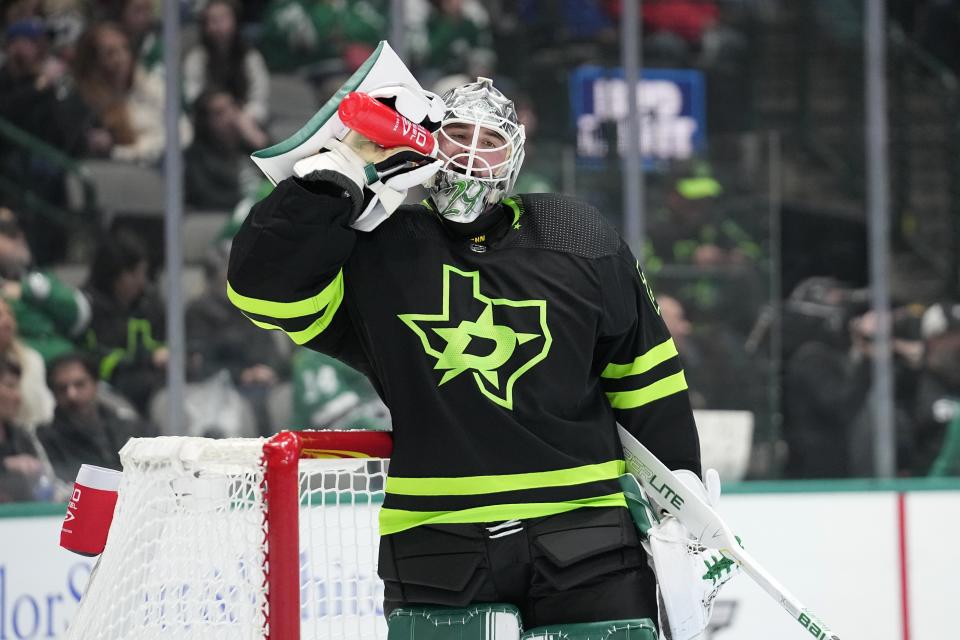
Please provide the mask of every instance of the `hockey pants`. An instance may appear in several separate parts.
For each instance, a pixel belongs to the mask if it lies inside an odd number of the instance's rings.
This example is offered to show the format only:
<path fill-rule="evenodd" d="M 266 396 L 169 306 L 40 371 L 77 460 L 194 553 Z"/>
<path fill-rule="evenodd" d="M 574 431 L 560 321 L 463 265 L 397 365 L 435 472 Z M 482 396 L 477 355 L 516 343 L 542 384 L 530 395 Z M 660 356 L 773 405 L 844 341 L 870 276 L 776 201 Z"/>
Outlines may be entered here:
<path fill-rule="evenodd" d="M 422 526 L 381 538 L 379 572 L 385 584 L 385 615 L 402 606 L 439 606 L 462 607 L 472 603 L 511 603 L 519 608 L 525 628 L 554 624 L 646 618 L 657 620 L 656 580 L 638 540 L 637 530 L 626 508 L 583 508 L 564 514 L 500 524 L 465 524 Z"/>

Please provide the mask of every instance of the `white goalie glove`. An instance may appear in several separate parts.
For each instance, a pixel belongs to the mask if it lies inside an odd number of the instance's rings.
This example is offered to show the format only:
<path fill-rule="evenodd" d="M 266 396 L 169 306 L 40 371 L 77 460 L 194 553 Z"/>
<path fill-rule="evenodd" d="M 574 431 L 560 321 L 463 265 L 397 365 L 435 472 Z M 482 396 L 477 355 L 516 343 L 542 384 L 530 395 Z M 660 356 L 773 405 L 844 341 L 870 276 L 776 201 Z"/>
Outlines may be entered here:
<path fill-rule="evenodd" d="M 354 131 L 349 131 L 342 140 L 329 140 L 320 153 L 298 161 L 293 168 L 294 176 L 303 179 L 332 179 L 336 182 L 343 182 L 334 176 L 324 174 L 328 171 L 343 176 L 360 189 L 363 201 L 362 209 L 350 226 L 360 231 L 371 231 L 394 212 L 403 202 L 409 189 L 430 179 L 439 169 L 442 163 L 434 156 L 427 156 L 407 147 L 383 148 Z M 435 94 L 398 85 L 393 85 L 370 91 L 369 95 L 385 102 L 411 121 L 433 130 L 438 127 L 443 114 L 443 103 Z"/>
<path fill-rule="evenodd" d="M 661 605 L 661 629 L 669 640 L 699 640 L 703 638 L 711 616 L 713 603 L 721 587 L 739 572 L 739 565 L 716 550 L 705 547 L 672 515 L 662 515 L 659 522 L 652 525 L 643 544 L 656 574 Z M 689 470 L 675 470 L 675 475 L 688 487 L 713 507 L 718 504 L 720 493 L 720 479 L 715 469 L 708 469 L 705 474 L 705 483 Z"/>

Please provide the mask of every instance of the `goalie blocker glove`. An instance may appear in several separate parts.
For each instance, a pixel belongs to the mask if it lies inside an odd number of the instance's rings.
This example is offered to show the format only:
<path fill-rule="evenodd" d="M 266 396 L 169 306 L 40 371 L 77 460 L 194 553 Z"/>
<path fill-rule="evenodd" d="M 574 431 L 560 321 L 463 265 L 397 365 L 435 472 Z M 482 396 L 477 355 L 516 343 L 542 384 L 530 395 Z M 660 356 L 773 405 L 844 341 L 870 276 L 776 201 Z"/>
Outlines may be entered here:
<path fill-rule="evenodd" d="M 354 204 L 354 214 L 350 226 L 360 231 L 370 231 L 389 216 L 403 203 L 408 189 L 429 179 L 440 168 L 440 161 L 419 153 L 408 147 L 385 149 L 351 130 L 342 141 L 330 140 L 325 149 L 318 154 L 299 161 L 294 165 L 294 175 L 303 182 L 318 181 L 332 182 L 345 190 Z"/>
<path fill-rule="evenodd" d="M 721 587 L 740 572 L 740 567 L 735 561 L 725 556 L 718 550 L 705 547 L 673 515 L 661 515 L 659 522 L 651 526 L 643 543 L 651 565 L 656 573 L 661 604 L 661 628 L 669 631 L 668 640 L 703 640 L 712 614 L 713 603 Z M 718 506 L 720 492 L 720 479 L 715 469 L 708 469 L 704 474 L 706 481 L 702 482 L 695 474 L 687 470 L 675 470 L 675 475 L 712 507 Z"/>
<path fill-rule="evenodd" d="M 409 147 L 383 148 L 354 131 L 349 131 L 342 141 L 330 140 L 319 154 L 299 161 L 294 165 L 294 175 L 302 181 L 328 180 L 344 188 L 354 203 L 354 215 L 350 226 L 360 231 L 371 231 L 394 212 L 404 201 L 408 189 L 430 180 L 442 164 L 436 157 L 436 146 L 431 156 L 422 154 Z M 402 84 L 382 86 L 370 91 L 368 95 L 379 100 L 409 120 L 432 132 L 439 128 L 445 107 L 442 100 L 434 93 Z"/>

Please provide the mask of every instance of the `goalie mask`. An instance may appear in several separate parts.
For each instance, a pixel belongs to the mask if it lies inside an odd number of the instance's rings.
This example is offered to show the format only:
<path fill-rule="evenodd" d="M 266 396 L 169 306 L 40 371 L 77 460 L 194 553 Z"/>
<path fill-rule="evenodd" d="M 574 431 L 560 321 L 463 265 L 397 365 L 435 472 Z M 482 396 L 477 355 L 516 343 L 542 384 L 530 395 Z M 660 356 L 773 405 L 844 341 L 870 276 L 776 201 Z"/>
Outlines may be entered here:
<path fill-rule="evenodd" d="M 444 163 L 427 186 L 439 214 L 450 222 L 467 223 L 472 222 L 491 205 L 498 203 L 513 187 L 524 157 L 523 145 L 525 140 L 524 126 L 519 123 L 513 102 L 493 87 L 491 79 L 479 77 L 477 81 L 455 88 L 442 97 L 447 108 L 440 128 L 436 133 L 439 145 L 438 157 Z"/>

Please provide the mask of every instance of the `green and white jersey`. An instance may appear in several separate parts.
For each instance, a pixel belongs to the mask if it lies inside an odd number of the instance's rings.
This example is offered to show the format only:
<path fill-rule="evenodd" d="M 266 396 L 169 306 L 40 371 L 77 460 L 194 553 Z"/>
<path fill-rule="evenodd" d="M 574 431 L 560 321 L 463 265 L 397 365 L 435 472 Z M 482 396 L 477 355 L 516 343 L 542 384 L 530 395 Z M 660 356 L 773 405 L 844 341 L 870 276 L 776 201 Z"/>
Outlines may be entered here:
<path fill-rule="evenodd" d="M 424 524 L 486 522 L 545 516 L 580 508 L 626 506 L 616 478 L 625 471 L 616 424 L 623 424 L 670 467 L 700 471 L 699 445 L 679 357 L 639 265 L 623 241 L 594 208 L 559 195 L 524 195 L 505 200 L 485 234 L 471 238 L 455 235 L 427 205 L 404 206 L 371 233 L 357 233 L 348 226 L 359 205 L 334 182 L 301 183 L 288 178 L 254 208 L 234 240 L 229 275 L 229 296 L 258 325 L 285 331 L 295 342 L 337 358 L 368 375 L 392 413 L 394 449 L 381 517 L 381 533 L 386 535 Z"/>

